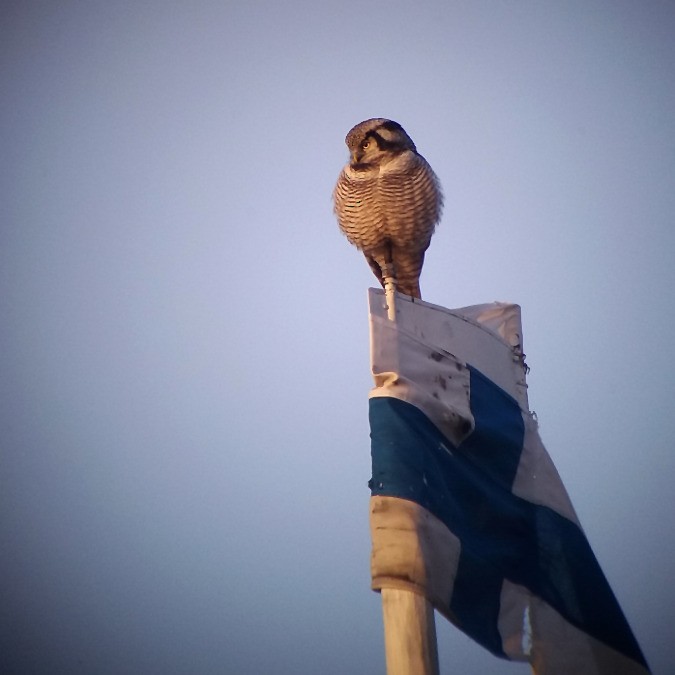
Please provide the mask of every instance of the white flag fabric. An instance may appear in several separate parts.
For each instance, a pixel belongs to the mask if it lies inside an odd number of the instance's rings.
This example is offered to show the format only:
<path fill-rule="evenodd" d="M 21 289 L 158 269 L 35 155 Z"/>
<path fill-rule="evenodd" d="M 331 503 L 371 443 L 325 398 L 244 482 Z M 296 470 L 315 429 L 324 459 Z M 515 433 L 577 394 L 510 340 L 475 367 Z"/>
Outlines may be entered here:
<path fill-rule="evenodd" d="M 643 675 L 650 670 L 617 601 L 589 545 L 558 474 L 539 437 L 536 421 L 529 411 L 519 306 L 500 303 L 450 310 L 397 294 L 397 322 L 388 321 L 383 291 L 370 289 L 371 366 L 375 384 L 369 398 L 373 469 L 371 483 L 372 589 L 399 588 L 423 594 L 451 622 L 498 657 L 531 663 L 536 675 Z"/>

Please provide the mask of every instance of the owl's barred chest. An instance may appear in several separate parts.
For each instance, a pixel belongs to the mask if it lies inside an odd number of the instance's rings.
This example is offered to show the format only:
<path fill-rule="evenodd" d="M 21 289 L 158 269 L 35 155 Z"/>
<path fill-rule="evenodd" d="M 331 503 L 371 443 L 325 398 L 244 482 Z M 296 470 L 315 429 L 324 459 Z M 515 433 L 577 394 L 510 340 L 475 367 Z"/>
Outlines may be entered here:
<path fill-rule="evenodd" d="M 352 244 L 362 249 L 377 247 L 390 241 L 400 246 L 410 245 L 415 248 L 424 242 L 419 239 L 427 239 L 426 231 L 430 237 L 437 215 L 430 212 L 429 204 L 435 202 L 435 186 L 418 172 L 394 172 L 362 171 L 346 170 L 336 189 L 336 210 L 341 228 Z"/>

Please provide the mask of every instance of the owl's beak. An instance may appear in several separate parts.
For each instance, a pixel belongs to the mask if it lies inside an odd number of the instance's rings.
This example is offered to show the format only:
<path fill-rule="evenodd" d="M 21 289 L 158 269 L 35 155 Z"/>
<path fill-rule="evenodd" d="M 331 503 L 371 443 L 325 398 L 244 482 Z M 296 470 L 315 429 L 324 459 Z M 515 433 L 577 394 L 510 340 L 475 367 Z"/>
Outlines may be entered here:
<path fill-rule="evenodd" d="M 360 163 L 361 160 L 364 154 L 357 150 L 351 152 L 351 163 L 352 165 Z"/>

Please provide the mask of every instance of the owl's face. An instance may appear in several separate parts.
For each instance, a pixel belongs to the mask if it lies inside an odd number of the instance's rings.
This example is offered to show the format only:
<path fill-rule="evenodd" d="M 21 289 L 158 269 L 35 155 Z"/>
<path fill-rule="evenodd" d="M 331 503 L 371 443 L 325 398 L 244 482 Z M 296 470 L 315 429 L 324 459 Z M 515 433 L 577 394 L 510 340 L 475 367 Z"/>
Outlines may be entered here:
<path fill-rule="evenodd" d="M 350 163 L 353 168 L 367 168 L 371 166 L 380 166 L 406 151 L 416 152 L 416 148 L 413 142 L 398 122 L 376 117 L 362 122 L 351 129 L 345 140 L 350 152 Z"/>

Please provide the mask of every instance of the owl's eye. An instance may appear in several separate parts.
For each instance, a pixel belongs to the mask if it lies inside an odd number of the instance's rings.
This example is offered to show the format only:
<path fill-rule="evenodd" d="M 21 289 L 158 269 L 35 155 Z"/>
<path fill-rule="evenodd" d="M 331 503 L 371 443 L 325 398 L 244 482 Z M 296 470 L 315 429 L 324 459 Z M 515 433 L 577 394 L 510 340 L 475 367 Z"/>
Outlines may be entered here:
<path fill-rule="evenodd" d="M 370 141 L 368 140 L 366 140 L 361 143 L 361 147 L 363 150 L 367 149 L 370 145 Z"/>

